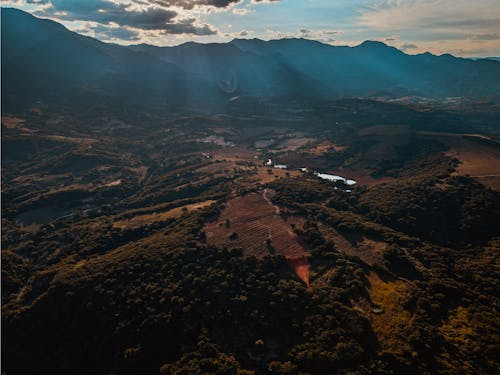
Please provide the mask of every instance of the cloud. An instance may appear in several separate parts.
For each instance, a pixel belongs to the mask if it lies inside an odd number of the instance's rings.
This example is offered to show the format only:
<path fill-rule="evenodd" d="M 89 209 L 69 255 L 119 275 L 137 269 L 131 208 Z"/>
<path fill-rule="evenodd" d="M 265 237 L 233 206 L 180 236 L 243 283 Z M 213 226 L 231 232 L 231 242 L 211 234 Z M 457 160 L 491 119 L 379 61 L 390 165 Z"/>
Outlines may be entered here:
<path fill-rule="evenodd" d="M 500 39 L 500 35 L 495 33 L 491 34 L 483 34 L 473 35 L 471 39 L 476 40 L 482 40 L 486 41 L 493 40 L 498 40 Z"/>
<path fill-rule="evenodd" d="M 232 11 L 233 14 L 240 15 L 242 16 L 247 14 L 249 12 L 247 8 L 233 8 Z"/>
<path fill-rule="evenodd" d="M 435 30 L 454 28 L 484 28 L 497 27 L 500 22 L 500 7 L 498 7 L 498 0 L 471 1 L 467 0 L 430 0 L 408 1 L 395 1 L 386 0 L 374 2 L 374 5 L 367 6 L 362 9 L 358 18 L 358 24 L 380 30 L 403 30 L 419 28 L 429 28 Z"/>
<path fill-rule="evenodd" d="M 114 23 L 121 26 L 127 26 L 146 30 L 163 29 L 167 23 L 171 22 L 177 15 L 175 11 L 158 8 L 147 8 L 143 10 L 131 10 L 126 4 L 113 2 L 106 0 L 87 0 L 83 1 L 61 0 L 51 0 L 51 7 L 45 9 L 37 12 L 36 15 L 43 16 L 55 16 L 60 19 L 68 20 L 72 21 L 76 20 L 89 21 L 106 24 Z"/>
<path fill-rule="evenodd" d="M 199 21 L 202 14 L 211 10 L 230 11 L 234 14 L 243 15 L 249 11 L 246 7 L 234 8 L 235 5 L 241 4 L 250 5 L 244 0 L 83 0 L 79 1 L 73 0 L 10 0 L 11 2 L 27 4 L 33 4 L 41 6 L 33 13 L 38 16 L 50 18 L 60 21 L 75 22 L 73 21 L 88 22 L 102 25 L 100 29 L 94 27 L 96 36 L 105 40 L 122 36 L 124 40 L 135 40 L 140 31 L 159 36 L 173 34 L 178 35 L 185 34 L 201 36 L 216 35 L 217 31 L 214 27 Z M 251 0 L 251 3 L 276 2 L 280 0 Z M 124 31 L 119 31 L 116 27 L 123 27 Z"/>
<path fill-rule="evenodd" d="M 114 25 L 126 28 L 121 34 L 125 37 L 135 37 L 135 34 L 129 29 L 161 31 L 164 34 L 182 34 L 205 35 L 212 35 L 216 34 L 216 30 L 205 24 L 198 24 L 195 18 L 179 19 L 178 11 L 152 6 L 150 2 L 141 1 L 142 6 L 147 5 L 148 7 L 137 7 L 130 3 L 120 3 L 109 0 L 87 0 L 83 1 L 65 0 L 50 0 L 47 7 L 35 12 L 37 16 L 54 18 L 59 20 L 92 22 L 107 26 Z M 116 30 L 112 30 L 107 32 L 112 32 L 117 36 L 121 33 Z M 104 28 L 100 31 L 103 35 L 107 35 Z"/>
<path fill-rule="evenodd" d="M 226 8 L 241 2 L 241 0 L 141 0 L 136 2 L 144 4 L 146 3 L 167 8 L 172 7 L 177 7 L 190 10 L 196 7 L 205 7 L 222 8 Z"/>
<path fill-rule="evenodd" d="M 135 0 L 136 3 L 145 4 L 149 4 L 163 7 L 168 8 L 172 7 L 176 7 L 189 10 L 199 7 L 224 8 L 228 8 L 235 5 L 243 2 L 243 0 Z M 278 2 L 281 0 L 251 0 L 251 4 L 262 3 L 269 3 Z"/>
<path fill-rule="evenodd" d="M 322 33 L 326 35 L 335 35 L 344 33 L 342 31 L 332 30 L 322 30 Z"/>
<path fill-rule="evenodd" d="M 406 51 L 412 49 L 416 49 L 419 47 L 415 44 L 411 43 L 406 43 L 400 46 L 401 50 Z"/>
<path fill-rule="evenodd" d="M 356 20 L 357 25 L 367 33 L 373 34 L 390 32 L 398 35 L 398 40 L 415 41 L 419 46 L 411 52 L 423 52 L 428 51 L 439 54 L 446 52 L 463 56 L 475 56 L 483 50 L 489 50 L 491 54 L 498 54 L 500 50 L 500 39 L 498 35 L 498 25 L 500 25 L 500 9 L 498 0 L 482 0 L 478 1 L 460 0 L 420 0 L 416 1 L 388 0 L 378 0 L 360 8 Z"/>
<path fill-rule="evenodd" d="M 272 3 L 276 3 L 280 1 L 281 0 L 251 0 L 251 4 L 262 3 L 268 3 L 268 4 Z"/>
<path fill-rule="evenodd" d="M 77 32 L 88 35 L 91 34 L 96 37 L 102 40 L 107 41 L 125 40 L 130 41 L 135 41 L 140 40 L 140 32 L 129 28 L 121 27 L 117 27 L 107 26 L 100 24 L 95 24 L 91 25 L 88 25 L 82 28 L 74 30 Z"/>
<path fill-rule="evenodd" d="M 189 19 L 180 20 L 177 22 L 171 23 L 167 23 L 162 30 L 161 34 L 165 35 L 170 34 L 190 34 L 202 36 L 211 35 L 217 34 L 217 31 L 211 27 L 205 24 L 201 25 L 196 25 L 196 19 L 191 18 Z"/>

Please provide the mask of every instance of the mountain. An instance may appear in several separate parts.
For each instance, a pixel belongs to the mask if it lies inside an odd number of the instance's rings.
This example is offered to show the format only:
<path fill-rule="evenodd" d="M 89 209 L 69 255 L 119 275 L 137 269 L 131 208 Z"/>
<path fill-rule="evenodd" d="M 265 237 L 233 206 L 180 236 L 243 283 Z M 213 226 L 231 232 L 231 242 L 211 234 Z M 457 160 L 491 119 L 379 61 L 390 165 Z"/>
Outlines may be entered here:
<path fill-rule="evenodd" d="M 476 60 L 485 60 L 500 61 L 500 57 L 472 57 L 469 59 Z"/>
<path fill-rule="evenodd" d="M 197 93 L 208 90 L 201 81 L 194 81 L 183 72 L 178 66 L 161 61 L 145 54 L 135 52 L 125 47 L 101 42 L 95 39 L 72 32 L 54 21 L 36 18 L 28 13 L 15 9 L 2 9 L 2 104 L 8 108 L 16 108 L 36 101 L 55 102 L 73 106 L 93 104 L 97 101 L 103 102 L 144 105 L 151 105 L 157 102 L 178 104 L 187 98 L 196 97 Z"/>
<path fill-rule="evenodd" d="M 490 77 L 500 77 L 500 63 L 492 60 L 475 60 L 458 58 L 448 55 L 437 56 L 427 53 L 413 56 L 380 42 L 368 41 L 354 47 L 328 45 L 305 39 L 284 39 L 271 41 L 236 39 L 228 43 L 187 43 L 173 47 L 158 47 L 145 44 L 126 46 L 105 43 L 70 31 L 56 22 L 37 18 L 23 11 L 8 8 L 2 10 L 2 49 L 3 103 L 6 108 L 26 106 L 36 101 L 52 101 L 68 105 L 88 105 L 96 101 L 170 108 L 224 110 L 230 101 L 236 97 L 263 99 L 330 99 L 342 97 L 387 97 L 392 98 L 410 95 L 434 98 L 456 96 L 480 98 L 496 95 L 500 92 L 500 81 Z"/>

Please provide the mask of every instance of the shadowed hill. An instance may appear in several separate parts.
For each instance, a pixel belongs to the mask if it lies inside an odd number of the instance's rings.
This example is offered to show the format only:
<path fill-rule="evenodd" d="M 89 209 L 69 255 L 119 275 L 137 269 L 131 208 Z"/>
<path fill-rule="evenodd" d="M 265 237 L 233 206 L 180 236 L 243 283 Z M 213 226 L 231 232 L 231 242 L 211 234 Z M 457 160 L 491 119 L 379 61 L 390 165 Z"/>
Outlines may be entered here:
<path fill-rule="evenodd" d="M 154 106 L 183 105 L 212 89 L 201 80 L 194 80 L 186 75 L 178 66 L 164 62 L 145 54 L 132 51 L 124 47 L 99 41 L 70 31 L 54 21 L 39 19 L 19 10 L 2 8 L 2 100 L 7 109 L 15 109 L 37 101 L 52 102 L 79 107 L 102 102 Z"/>
<path fill-rule="evenodd" d="M 228 43 L 187 43 L 173 47 L 158 47 L 142 44 L 128 47 L 105 43 L 70 31 L 54 21 L 40 19 L 20 10 L 4 8 L 2 12 L 2 98 L 5 108 L 23 108 L 37 101 L 50 102 L 80 107 L 98 102 L 193 110 L 224 111 L 235 97 L 246 97 L 262 100 L 282 99 L 295 100 L 328 100 L 341 97 L 397 97 L 409 95 L 428 97 L 464 96 L 474 98 L 482 98 L 497 95 L 500 91 L 500 81 L 490 79 L 500 76 L 500 63 L 492 60 L 477 60 L 457 58 L 450 55 L 435 56 L 428 53 L 412 56 L 380 42 L 367 41 L 355 47 L 332 46 L 305 39 L 284 39 L 271 41 L 236 39 Z"/>
<path fill-rule="evenodd" d="M 417 55 L 408 55 L 397 49 L 376 41 L 366 41 L 356 47 L 332 46 L 305 39 L 287 39 L 264 41 L 257 39 L 235 39 L 227 44 L 214 43 L 210 44 L 188 43 L 174 47 L 157 47 L 143 44 L 128 47 L 134 50 L 145 52 L 162 60 L 182 66 L 192 72 L 209 72 L 212 65 L 221 70 L 237 72 L 242 84 L 259 83 L 261 88 L 265 88 L 277 94 L 294 80 L 306 80 L 310 82 L 310 94 L 320 94 L 324 97 L 360 96 L 365 97 L 374 95 L 393 97 L 405 95 L 417 95 L 427 97 L 463 96 L 472 97 L 481 97 L 493 95 L 500 91 L 500 84 L 489 85 L 490 77 L 500 75 L 500 65 L 491 60 L 474 61 L 469 59 L 457 58 L 450 55 L 435 56 L 429 53 Z M 295 74 L 292 78 L 286 76 L 287 69 Z"/>

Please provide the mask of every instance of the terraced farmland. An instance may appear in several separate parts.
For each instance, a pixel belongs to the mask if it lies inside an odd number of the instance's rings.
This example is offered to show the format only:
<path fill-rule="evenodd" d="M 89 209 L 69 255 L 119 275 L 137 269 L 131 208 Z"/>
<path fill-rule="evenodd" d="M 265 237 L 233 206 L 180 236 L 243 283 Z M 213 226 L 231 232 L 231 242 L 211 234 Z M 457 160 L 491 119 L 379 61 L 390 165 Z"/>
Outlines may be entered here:
<path fill-rule="evenodd" d="M 205 228 L 208 243 L 221 247 L 225 247 L 230 249 L 241 248 L 245 256 L 254 256 L 258 258 L 275 255 L 281 255 L 288 259 L 300 278 L 308 285 L 307 251 L 300 242 L 297 236 L 292 230 L 289 223 L 279 216 L 279 208 L 273 205 L 267 198 L 264 193 L 251 193 L 244 196 L 235 198 L 227 202 L 224 210 L 216 221 L 208 223 Z"/>

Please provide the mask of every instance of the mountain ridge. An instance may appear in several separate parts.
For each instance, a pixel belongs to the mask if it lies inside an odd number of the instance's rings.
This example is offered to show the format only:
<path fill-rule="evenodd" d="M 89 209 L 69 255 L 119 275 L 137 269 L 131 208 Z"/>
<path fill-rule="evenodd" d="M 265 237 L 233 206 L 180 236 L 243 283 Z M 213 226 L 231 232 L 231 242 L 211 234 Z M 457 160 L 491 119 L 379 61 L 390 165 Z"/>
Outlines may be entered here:
<path fill-rule="evenodd" d="M 226 43 L 205 43 L 190 42 L 170 47 L 162 47 L 145 44 L 124 46 L 100 41 L 71 31 L 55 21 L 38 18 L 26 12 L 13 8 L 2 8 L 2 71 L 4 79 L 2 102 L 7 109 L 25 107 L 36 101 L 47 100 L 72 105 L 100 100 L 131 105 L 152 106 L 190 111 L 201 109 L 225 112 L 229 107 L 228 100 L 236 96 L 253 98 L 258 101 L 279 99 L 296 100 L 318 99 L 329 100 L 345 97 L 375 98 L 379 97 L 394 98 L 410 95 L 435 98 L 463 96 L 473 98 L 495 97 L 500 91 L 500 83 L 492 83 L 491 77 L 500 77 L 500 62 L 485 59 L 477 61 L 455 57 L 448 54 L 438 56 L 428 53 L 411 55 L 379 41 L 365 41 L 357 46 L 333 46 L 309 39 L 291 38 L 269 40 L 236 38 Z"/>

